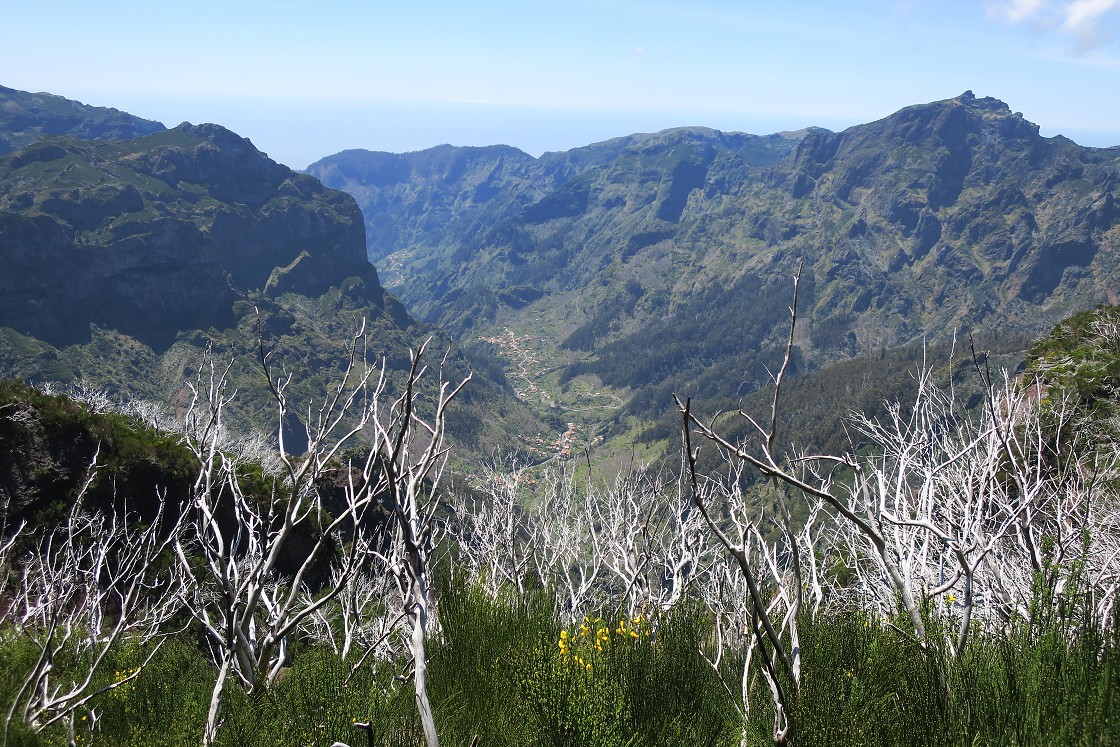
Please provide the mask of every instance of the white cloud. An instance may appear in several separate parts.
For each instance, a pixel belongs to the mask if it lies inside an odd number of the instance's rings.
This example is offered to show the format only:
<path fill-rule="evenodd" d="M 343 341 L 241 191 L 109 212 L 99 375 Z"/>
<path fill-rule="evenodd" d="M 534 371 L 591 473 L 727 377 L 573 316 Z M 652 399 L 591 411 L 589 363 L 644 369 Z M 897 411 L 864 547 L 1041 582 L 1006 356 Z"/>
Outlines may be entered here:
<path fill-rule="evenodd" d="M 1107 36 L 1100 32 L 1098 24 L 1110 13 L 1120 8 L 1120 0 L 1075 0 L 1067 6 L 1062 28 L 1074 35 L 1082 49 L 1087 49 L 1098 45 L 1107 41 Z"/>
<path fill-rule="evenodd" d="M 989 14 L 1003 19 L 1013 23 L 1023 22 L 1042 12 L 1050 3 L 1046 0 L 1004 0 L 1000 2 L 990 2 L 986 4 Z"/>
<path fill-rule="evenodd" d="M 1120 0 L 989 0 L 985 5 L 988 15 L 1013 24 L 1029 23 L 1041 30 L 1052 30 L 1072 38 L 1079 53 L 1111 42 L 1115 35 L 1109 28 L 1120 8 Z"/>

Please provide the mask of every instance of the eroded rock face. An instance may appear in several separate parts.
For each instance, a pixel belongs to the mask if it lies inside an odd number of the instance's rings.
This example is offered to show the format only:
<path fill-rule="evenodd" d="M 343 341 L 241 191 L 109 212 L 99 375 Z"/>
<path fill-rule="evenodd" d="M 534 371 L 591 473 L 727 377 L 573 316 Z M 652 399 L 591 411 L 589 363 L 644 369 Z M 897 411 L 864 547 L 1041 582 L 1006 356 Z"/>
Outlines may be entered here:
<path fill-rule="evenodd" d="M 248 141 L 217 125 L 184 126 L 121 143 L 89 143 L 70 138 L 48 138 L 0 159 L 0 260 L 6 269 L 0 276 L 0 325 L 60 346 L 88 339 L 91 323 L 118 330 L 159 349 L 170 345 L 178 331 L 228 326 L 232 321 L 231 305 L 249 291 L 317 295 L 351 277 L 359 277 L 371 300 L 380 300 L 382 291 L 375 271 L 366 258 L 363 219 L 353 199 L 268 159 Z"/>
<path fill-rule="evenodd" d="M 818 365 L 915 341 L 950 341 L 965 330 L 1006 339 L 1033 338 L 1069 314 L 1116 297 L 1120 233 L 1115 189 L 1120 175 L 1120 148 L 1084 148 L 1063 137 L 1042 138 L 1037 127 L 1000 101 L 965 93 L 952 99 L 911 106 L 882 119 L 837 132 L 815 129 L 760 137 L 691 127 L 622 138 L 536 159 L 500 150 L 442 148 L 411 154 L 340 153 L 308 167 L 333 187 L 350 191 L 362 206 L 371 238 L 369 250 L 392 287 L 420 319 L 484 340 L 503 328 L 534 327 L 544 318 L 568 336 L 562 344 L 584 357 L 568 370 L 634 391 L 656 385 L 648 412 L 660 413 L 672 392 L 704 392 L 705 382 L 758 374 L 730 397 L 763 382 L 770 362 L 754 355 L 784 346 L 791 275 L 803 265 L 799 312 L 805 365 Z"/>

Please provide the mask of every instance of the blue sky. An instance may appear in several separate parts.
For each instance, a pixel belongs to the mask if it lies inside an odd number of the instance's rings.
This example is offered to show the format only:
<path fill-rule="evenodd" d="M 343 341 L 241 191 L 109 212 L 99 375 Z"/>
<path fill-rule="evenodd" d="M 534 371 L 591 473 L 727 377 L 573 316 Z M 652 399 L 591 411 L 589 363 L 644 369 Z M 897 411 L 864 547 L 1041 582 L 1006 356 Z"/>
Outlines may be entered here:
<path fill-rule="evenodd" d="M 460 145 L 511 144 L 532 153 L 561 150 L 635 132 L 694 124 L 759 134 L 814 125 L 837 129 L 880 118 L 906 105 L 953 97 L 967 89 L 1003 100 L 1051 135 L 1061 133 L 1089 146 L 1120 145 L 1120 0 L 925 0 L 774 3 L 745 0 L 508 2 L 321 2 L 311 3 L 194 0 L 190 3 L 116 2 L 60 2 L 8 3 L 0 55 L 0 84 L 24 90 L 46 91 L 165 122 L 218 122 L 247 137 L 277 160 L 297 168 L 348 147 L 406 152 L 445 143 Z"/>

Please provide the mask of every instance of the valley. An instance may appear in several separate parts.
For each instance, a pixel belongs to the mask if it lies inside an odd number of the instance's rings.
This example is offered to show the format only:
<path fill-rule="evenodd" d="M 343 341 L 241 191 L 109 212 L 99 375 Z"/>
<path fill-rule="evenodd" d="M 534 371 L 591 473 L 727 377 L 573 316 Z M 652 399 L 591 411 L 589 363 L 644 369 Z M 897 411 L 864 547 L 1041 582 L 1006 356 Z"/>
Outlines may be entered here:
<path fill-rule="evenodd" d="M 624 136 L 535 158 L 510 146 L 438 147 L 411 153 L 341 152 L 294 172 L 220 124 L 164 126 L 120 112 L 0 87 L 0 694 L 3 743 L 42 747 L 82 744 L 318 745 L 363 731 L 370 744 L 626 746 L 847 745 L 1116 743 L 1120 702 L 1120 332 L 1120 151 L 1049 137 L 1001 101 L 964 92 L 838 132 L 815 128 L 759 136 L 692 126 Z"/>
<path fill-rule="evenodd" d="M 586 422 L 605 448 L 658 440 L 649 424 L 669 415 L 672 394 L 691 395 L 714 412 L 764 388 L 785 344 L 793 273 L 805 263 L 794 373 L 804 375 L 903 346 L 951 344 L 972 334 L 982 347 L 1022 350 L 1066 315 L 1110 300 L 1119 281 L 1120 217 L 1115 194 L 1120 171 L 1120 149 L 1083 148 L 1064 138 L 1042 138 L 1036 126 L 998 100 L 966 93 L 952 99 L 911 106 L 881 120 L 836 133 L 815 128 L 760 137 L 693 127 L 625 137 L 536 158 L 509 148 L 438 148 L 406 155 L 347 151 L 312 164 L 307 171 L 356 197 L 366 219 L 368 252 L 386 282 L 419 317 L 501 357 L 510 382 L 560 433 L 567 422 Z"/>
<path fill-rule="evenodd" d="M 533 460 L 569 459 L 595 453 L 597 460 L 603 456 L 598 450 L 605 440 L 606 423 L 626 404 L 620 395 L 603 387 L 596 377 L 586 375 L 560 384 L 561 374 L 573 356 L 560 350 L 559 340 L 543 337 L 548 327 L 531 325 L 525 333 L 519 334 L 507 326 L 492 337 L 481 337 L 479 341 L 488 345 L 507 366 L 507 375 L 518 397 L 537 410 L 542 419 L 550 421 L 563 420 L 566 428 L 556 439 L 549 440 L 542 436 L 522 434 L 518 439 L 530 449 Z"/>
<path fill-rule="evenodd" d="M 999 100 L 971 95 L 909 107 L 881 120 L 836 133 L 817 128 L 760 136 L 693 127 L 623 137 L 534 158 L 512 147 L 438 148 L 403 155 L 351 150 L 319 160 L 301 176 L 277 166 L 233 134 L 211 125 L 160 130 L 160 124 L 7 89 L 14 148 L 0 176 L 0 206 L 8 251 L 19 250 L 2 285 L 0 371 L 30 380 L 85 378 L 126 395 L 168 400 L 181 388 L 167 372 L 198 354 L 185 341 L 233 330 L 246 348 L 252 309 L 270 308 L 280 349 L 303 350 L 323 333 L 344 337 L 326 307 L 373 313 L 383 353 L 399 357 L 425 333 L 445 334 L 475 358 L 480 394 L 460 419 L 465 467 L 492 448 L 524 449 L 527 462 L 581 455 L 591 463 L 665 454 L 673 393 L 692 397 L 713 413 L 764 390 L 785 346 L 792 275 L 805 264 L 793 375 L 821 375 L 843 361 L 881 359 L 887 350 L 975 337 L 982 346 L 1022 350 L 1066 315 L 1113 299 L 1120 276 L 1120 211 L 1116 203 L 1120 150 L 1084 148 L 1062 138 L 1041 138 L 1036 127 Z M 126 377 L 90 357 L 93 350 L 136 345 Z M 69 132 L 35 144 L 36 127 Z M 488 414 L 500 412 L 503 425 L 492 428 Z M 48 282 L 49 268 L 70 268 Z"/>

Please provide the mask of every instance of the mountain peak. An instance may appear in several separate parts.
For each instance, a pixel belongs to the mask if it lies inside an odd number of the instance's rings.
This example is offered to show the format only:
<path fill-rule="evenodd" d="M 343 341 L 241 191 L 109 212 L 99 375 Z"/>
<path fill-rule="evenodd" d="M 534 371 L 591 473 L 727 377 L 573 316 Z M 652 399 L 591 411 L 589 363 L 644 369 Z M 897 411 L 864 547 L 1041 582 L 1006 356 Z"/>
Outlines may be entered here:
<path fill-rule="evenodd" d="M 816 161 L 845 152 L 867 150 L 869 155 L 900 146 L 926 148 L 932 145 L 934 149 L 942 147 L 953 153 L 974 152 L 996 142 L 1015 152 L 1026 151 L 1040 144 L 1039 126 L 1025 119 L 1021 113 L 1013 112 L 1005 102 L 992 97 L 977 97 L 969 90 L 955 98 L 908 106 L 877 121 L 854 126 L 834 136 L 823 133 L 807 137 L 803 142 L 801 150 L 813 154 Z"/>
<path fill-rule="evenodd" d="M 956 98 L 947 100 L 951 102 L 953 101 L 979 109 L 986 109 L 1010 111 L 1010 107 L 1006 103 L 999 99 L 992 97 L 976 97 L 972 90 L 967 90 Z"/>

